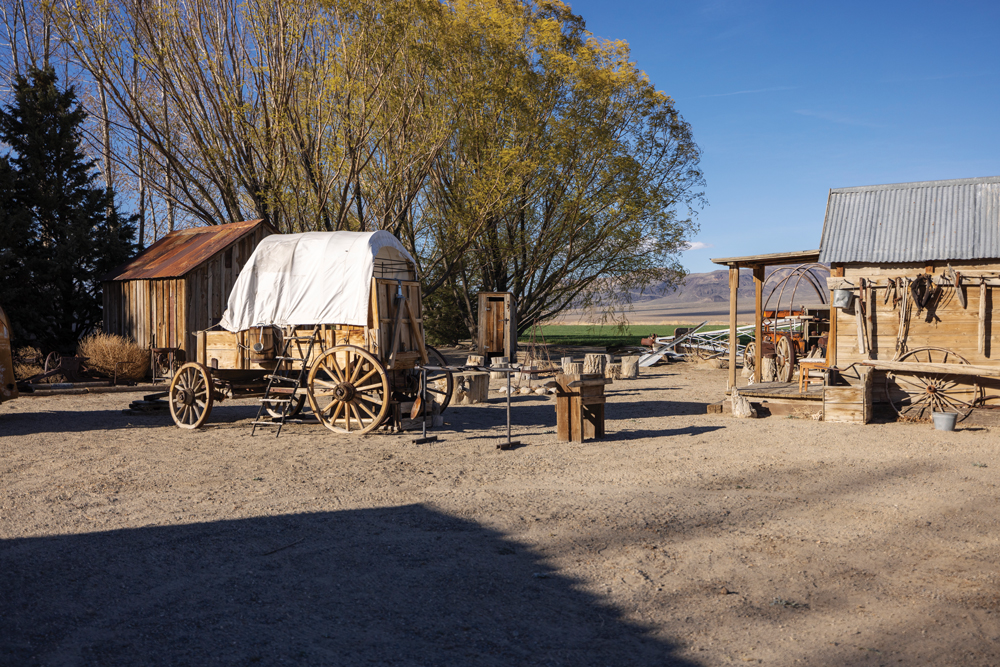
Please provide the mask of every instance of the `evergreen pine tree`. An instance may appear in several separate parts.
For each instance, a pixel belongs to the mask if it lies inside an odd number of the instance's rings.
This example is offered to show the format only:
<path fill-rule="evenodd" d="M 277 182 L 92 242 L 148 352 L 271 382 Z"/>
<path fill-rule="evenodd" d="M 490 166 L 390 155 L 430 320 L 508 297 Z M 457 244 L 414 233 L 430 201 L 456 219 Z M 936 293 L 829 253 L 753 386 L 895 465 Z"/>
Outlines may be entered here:
<path fill-rule="evenodd" d="M 81 149 L 81 126 L 86 114 L 77 101 L 73 87 L 60 92 L 53 68 L 35 69 L 15 80 L 13 103 L 0 110 L 0 138 L 10 149 L 0 168 L 0 268 L 17 272 L 16 284 L 0 287 L 0 297 L 17 333 L 43 349 L 73 350 L 78 339 L 101 321 L 100 277 L 135 254 L 135 219 L 119 215 L 112 190 L 100 186 L 94 160 L 88 159 Z"/>

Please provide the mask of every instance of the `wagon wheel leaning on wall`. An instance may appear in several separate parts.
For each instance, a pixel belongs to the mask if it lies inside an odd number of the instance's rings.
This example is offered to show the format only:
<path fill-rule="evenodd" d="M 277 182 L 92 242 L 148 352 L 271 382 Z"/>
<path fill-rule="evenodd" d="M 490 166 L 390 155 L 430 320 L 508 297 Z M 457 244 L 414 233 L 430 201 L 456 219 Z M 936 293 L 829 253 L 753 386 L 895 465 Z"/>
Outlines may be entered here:
<path fill-rule="evenodd" d="M 203 425 L 210 415 L 214 401 L 214 387 L 210 370 L 202 364 L 191 362 L 183 365 L 175 373 L 171 381 L 168 393 L 168 399 L 171 415 L 178 428 L 194 429 Z"/>
<path fill-rule="evenodd" d="M 794 376 L 794 368 L 796 364 L 796 356 L 795 347 L 789 335 L 779 335 L 775 343 L 775 363 L 776 367 L 777 381 L 786 383 L 791 382 Z"/>
<path fill-rule="evenodd" d="M 359 347 L 347 345 L 339 345 L 329 349 L 313 362 L 307 381 L 307 395 L 313 411 L 318 419 L 330 430 L 340 433 L 367 433 L 380 426 L 388 413 L 390 398 L 389 380 L 384 366 L 370 353 Z"/>
<path fill-rule="evenodd" d="M 921 421 L 930 421 L 932 411 L 957 412 L 962 420 L 968 416 L 976 403 L 981 401 L 983 393 L 973 376 L 917 371 L 913 372 L 887 371 L 885 377 L 885 391 L 889 401 L 898 414 L 905 419 Z M 945 364 L 970 364 L 965 358 L 945 348 L 933 347 L 922 347 L 910 351 L 897 358 L 898 362 Z"/>
<path fill-rule="evenodd" d="M 744 377 L 752 377 L 755 366 L 755 353 L 756 345 L 754 342 L 750 342 L 744 347 L 743 359 Z"/>

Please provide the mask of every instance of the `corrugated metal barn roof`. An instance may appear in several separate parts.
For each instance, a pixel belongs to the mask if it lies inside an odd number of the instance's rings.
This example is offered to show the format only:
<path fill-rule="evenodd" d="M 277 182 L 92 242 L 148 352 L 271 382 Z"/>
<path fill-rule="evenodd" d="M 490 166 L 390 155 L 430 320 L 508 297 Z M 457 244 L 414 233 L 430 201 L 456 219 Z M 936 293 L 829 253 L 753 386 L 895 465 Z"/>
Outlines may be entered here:
<path fill-rule="evenodd" d="M 1000 176 L 982 178 L 936 181 L 830 189 L 820 248 L 820 262 L 835 263 L 861 262 L 872 263 L 901 263 L 927 261 L 989 259 L 1000 258 Z"/>
<path fill-rule="evenodd" d="M 265 224 L 262 219 L 187 229 L 172 232 L 162 238 L 132 260 L 104 277 L 103 281 L 119 281 L 182 277 L 259 226 Z"/>

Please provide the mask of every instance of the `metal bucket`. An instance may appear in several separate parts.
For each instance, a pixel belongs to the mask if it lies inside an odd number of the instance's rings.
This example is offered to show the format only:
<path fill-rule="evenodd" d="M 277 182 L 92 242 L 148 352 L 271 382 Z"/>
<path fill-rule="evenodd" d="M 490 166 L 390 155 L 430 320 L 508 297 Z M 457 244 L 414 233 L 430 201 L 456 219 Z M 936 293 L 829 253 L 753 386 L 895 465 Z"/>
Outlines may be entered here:
<path fill-rule="evenodd" d="M 843 289 L 835 289 L 833 295 L 832 306 L 836 308 L 846 309 L 851 307 L 854 296 L 853 290 Z"/>
<path fill-rule="evenodd" d="M 932 418 L 934 425 L 937 430 L 948 431 L 953 431 L 955 427 L 958 415 L 957 413 L 951 412 L 932 412 Z"/>
<path fill-rule="evenodd" d="M 250 362 L 259 363 L 270 361 L 274 359 L 276 355 L 276 343 L 273 329 L 270 327 L 252 327 L 248 332 L 248 342 L 250 349 Z"/>

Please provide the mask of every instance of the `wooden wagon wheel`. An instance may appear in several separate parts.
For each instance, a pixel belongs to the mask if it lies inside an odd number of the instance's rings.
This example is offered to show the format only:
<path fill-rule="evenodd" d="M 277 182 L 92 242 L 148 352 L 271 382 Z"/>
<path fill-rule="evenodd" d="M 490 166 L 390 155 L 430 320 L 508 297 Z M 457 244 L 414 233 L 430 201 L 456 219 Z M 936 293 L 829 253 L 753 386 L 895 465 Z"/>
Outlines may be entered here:
<path fill-rule="evenodd" d="M 288 419 L 298 416 L 304 405 L 307 397 L 305 387 L 301 387 L 295 401 L 289 405 L 288 409 L 284 416 Z M 282 415 L 282 403 L 273 403 L 269 401 L 264 401 L 263 404 L 266 411 L 273 418 L 280 419 Z M 277 368 L 273 374 L 292 379 L 298 375 L 299 370 L 278 370 Z M 278 396 L 278 398 L 286 398 L 285 393 Z"/>
<path fill-rule="evenodd" d="M 754 371 L 755 365 L 755 352 L 756 346 L 754 342 L 750 342 L 745 347 L 743 355 L 743 367 L 751 373 Z"/>
<path fill-rule="evenodd" d="M 440 405 L 442 414 L 450 403 L 454 386 L 453 375 L 451 371 L 427 371 L 427 395 Z M 426 346 L 430 365 L 447 366 L 447 361 L 436 349 L 430 346 Z M 444 388 L 437 385 L 444 383 Z"/>
<path fill-rule="evenodd" d="M 194 429 L 203 425 L 210 415 L 214 400 L 213 384 L 210 371 L 202 364 L 192 362 L 183 364 L 176 372 L 170 384 L 168 396 L 171 415 L 176 425 L 181 428 Z"/>
<path fill-rule="evenodd" d="M 297 396 L 295 401 L 289 407 L 285 417 L 287 419 L 295 418 L 301 411 L 307 398 L 304 393 Z M 278 403 L 273 403 L 269 401 L 264 401 L 264 406 L 267 412 L 271 417 L 278 418 L 282 417 L 282 404 Z"/>
<path fill-rule="evenodd" d="M 975 404 L 982 400 L 982 390 L 971 376 L 924 372 L 887 371 L 885 377 L 885 391 L 890 403 L 900 416 L 909 420 L 929 421 L 934 411 L 959 413 L 961 420 L 968 416 Z M 900 362 L 950 364 L 970 364 L 965 358 L 945 348 L 933 347 L 922 347 L 910 351 L 895 360 Z"/>
<path fill-rule="evenodd" d="M 340 433 L 366 433 L 378 427 L 387 415 L 390 397 L 389 380 L 384 367 L 372 354 L 356 346 L 340 345 L 329 349 L 315 360 L 308 375 L 307 393 L 312 410 L 320 421 L 330 430 Z"/>
<path fill-rule="evenodd" d="M 782 335 L 777 337 L 775 344 L 775 361 L 777 381 L 786 383 L 791 382 L 794 376 L 794 367 L 796 363 L 796 358 L 795 347 L 788 336 Z"/>

